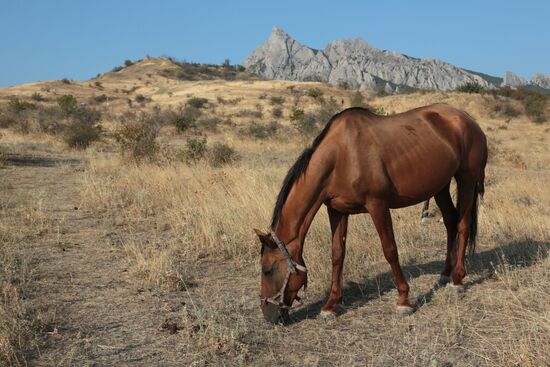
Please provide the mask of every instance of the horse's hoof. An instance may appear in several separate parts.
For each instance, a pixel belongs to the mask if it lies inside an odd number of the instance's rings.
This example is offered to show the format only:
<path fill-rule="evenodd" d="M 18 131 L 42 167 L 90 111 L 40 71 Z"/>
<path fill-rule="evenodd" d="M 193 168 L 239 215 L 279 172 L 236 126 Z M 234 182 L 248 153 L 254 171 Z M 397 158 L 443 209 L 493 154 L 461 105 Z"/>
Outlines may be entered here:
<path fill-rule="evenodd" d="M 399 305 L 397 306 L 396 307 L 396 313 L 400 316 L 406 316 L 410 315 L 414 312 L 414 308 L 410 306 Z"/>
<path fill-rule="evenodd" d="M 456 296 L 461 297 L 464 295 L 465 291 L 464 286 L 462 285 L 456 285 L 452 283 L 448 283 L 447 286 L 451 288 Z"/>
<path fill-rule="evenodd" d="M 449 276 L 441 275 L 440 276 L 438 280 L 435 285 L 438 287 L 442 287 L 450 283 L 450 278 Z"/>
<path fill-rule="evenodd" d="M 336 314 L 334 311 L 322 310 L 321 311 L 319 315 L 319 318 L 323 320 L 332 320 L 336 318 Z"/>
<path fill-rule="evenodd" d="M 428 224 L 430 221 L 429 217 L 424 217 L 421 219 L 421 223 L 424 224 Z"/>

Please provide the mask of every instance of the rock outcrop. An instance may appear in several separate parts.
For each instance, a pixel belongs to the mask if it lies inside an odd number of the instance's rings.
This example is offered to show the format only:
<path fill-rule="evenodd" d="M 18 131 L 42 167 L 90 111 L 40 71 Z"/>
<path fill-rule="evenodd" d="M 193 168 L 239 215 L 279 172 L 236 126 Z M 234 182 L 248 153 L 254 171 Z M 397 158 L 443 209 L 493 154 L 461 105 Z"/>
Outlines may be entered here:
<path fill-rule="evenodd" d="M 253 51 L 243 63 L 248 70 L 268 79 L 307 80 L 328 82 L 334 84 L 345 84 L 350 87 L 362 89 L 377 87 L 388 91 L 397 89 L 404 90 L 409 88 L 449 90 L 473 81 L 485 87 L 493 87 L 492 83 L 476 73 L 472 73 L 442 61 L 425 58 L 420 59 L 393 52 L 382 50 L 372 46 L 362 39 L 350 40 L 338 40 L 331 42 L 322 50 L 316 50 L 301 44 L 281 29 L 274 27 L 268 40 Z"/>
<path fill-rule="evenodd" d="M 533 75 L 532 79 L 529 81 L 524 78 L 513 73 L 514 72 L 507 71 L 504 76 L 501 86 L 507 86 L 516 88 L 523 87 L 528 87 L 543 88 L 542 92 L 546 93 L 550 93 L 550 75 L 546 75 L 538 73 Z"/>
<path fill-rule="evenodd" d="M 514 73 L 510 71 L 506 71 L 504 75 L 504 79 L 502 83 L 502 86 L 518 87 L 527 85 L 528 83 L 526 79 L 522 77 L 517 75 Z"/>

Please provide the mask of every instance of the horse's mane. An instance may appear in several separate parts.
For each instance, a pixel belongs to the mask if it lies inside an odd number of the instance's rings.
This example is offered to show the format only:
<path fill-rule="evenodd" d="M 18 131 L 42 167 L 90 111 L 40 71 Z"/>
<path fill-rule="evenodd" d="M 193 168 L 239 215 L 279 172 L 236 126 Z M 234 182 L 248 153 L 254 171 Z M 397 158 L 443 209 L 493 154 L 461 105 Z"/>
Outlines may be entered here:
<path fill-rule="evenodd" d="M 280 218 L 280 214 L 292 187 L 297 180 L 302 176 L 306 170 L 313 154 L 323 139 L 326 135 L 332 124 L 342 113 L 352 110 L 358 110 L 369 111 L 365 109 L 357 107 L 353 107 L 345 110 L 332 116 L 318 136 L 314 140 L 310 147 L 306 148 L 301 154 L 293 165 L 289 170 L 284 180 L 280 191 L 277 197 L 276 203 L 273 212 L 271 225 L 271 229 L 274 230 Z"/>

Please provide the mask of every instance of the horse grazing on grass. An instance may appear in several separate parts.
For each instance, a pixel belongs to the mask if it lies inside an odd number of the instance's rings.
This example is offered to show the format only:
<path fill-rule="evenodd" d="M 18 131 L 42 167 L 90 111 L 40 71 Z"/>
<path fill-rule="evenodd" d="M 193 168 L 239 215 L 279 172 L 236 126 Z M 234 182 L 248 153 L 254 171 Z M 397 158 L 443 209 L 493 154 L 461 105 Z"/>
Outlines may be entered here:
<path fill-rule="evenodd" d="M 413 313 L 413 307 L 408 299 L 409 287 L 401 268 L 392 226 L 390 209 L 410 206 L 434 197 L 442 213 L 447 232 L 447 256 L 439 281 L 443 285 L 450 281 L 457 291 L 463 290 L 464 259 L 467 246 L 474 251 L 477 226 L 477 198 L 484 193 L 484 172 L 487 159 L 487 140 L 479 125 L 467 114 L 444 104 L 436 104 L 389 116 L 380 116 L 361 108 L 351 108 L 334 115 L 309 147 L 304 151 L 287 173 L 276 201 L 269 233 L 255 230 L 261 242 L 261 308 L 266 321 L 275 322 L 287 320 L 289 308 L 298 297 L 298 291 L 307 284 L 307 271 L 302 254 L 304 241 L 312 220 L 323 203 L 327 207 L 332 235 L 332 282 L 330 296 L 321 311 L 321 317 L 335 316 L 335 307 L 342 299 L 342 273 L 345 253 L 348 218 L 349 214 L 370 213 L 381 242 L 385 257 L 390 265 L 398 291 L 397 312 L 403 315 Z M 454 176 L 457 184 L 457 207 L 455 208 L 449 192 L 449 185 Z"/>

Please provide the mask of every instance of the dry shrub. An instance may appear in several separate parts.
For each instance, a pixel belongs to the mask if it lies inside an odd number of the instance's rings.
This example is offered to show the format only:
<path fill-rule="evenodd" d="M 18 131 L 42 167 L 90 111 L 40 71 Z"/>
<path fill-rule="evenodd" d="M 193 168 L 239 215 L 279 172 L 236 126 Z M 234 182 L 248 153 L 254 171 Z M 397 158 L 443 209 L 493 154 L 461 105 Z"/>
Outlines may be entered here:
<path fill-rule="evenodd" d="M 285 102 L 285 98 L 281 96 L 271 96 L 270 99 L 270 103 L 273 105 L 281 105 Z"/>
<path fill-rule="evenodd" d="M 220 142 L 216 142 L 212 147 L 208 149 L 208 161 L 212 167 L 220 167 L 229 164 L 233 163 L 239 159 L 239 155 L 232 147 L 225 143 Z"/>
<path fill-rule="evenodd" d="M 154 160 L 159 149 L 157 139 L 159 128 L 151 119 L 145 116 L 143 116 L 131 122 L 129 121 L 123 122 L 122 125 L 115 134 L 115 138 L 120 147 L 122 155 L 126 158 L 138 163 L 144 160 L 152 161 Z"/>
<path fill-rule="evenodd" d="M 70 118 L 68 125 L 64 129 L 64 140 L 70 148 L 85 149 L 91 145 L 94 142 L 100 139 L 102 131 L 102 128 L 99 122 L 101 115 L 98 111 L 84 107 L 80 107 L 72 112 Z"/>
<path fill-rule="evenodd" d="M 204 107 L 208 103 L 208 99 L 199 97 L 191 97 L 191 98 L 187 100 L 186 104 L 191 107 L 199 109 Z"/>
<path fill-rule="evenodd" d="M 202 114 L 202 112 L 199 108 L 191 106 L 186 106 L 180 109 L 169 113 L 169 122 L 174 125 L 179 133 L 182 133 L 195 126 L 195 124 Z"/>
<path fill-rule="evenodd" d="M 280 129 L 281 129 L 281 125 L 277 122 L 273 121 L 267 124 L 259 123 L 254 121 L 249 123 L 244 127 L 239 130 L 241 134 L 246 136 L 251 137 L 258 139 L 266 139 L 275 137 Z"/>
<path fill-rule="evenodd" d="M 280 107 L 276 107 L 272 109 L 272 116 L 276 118 L 281 118 L 283 115 L 283 109 Z"/>

